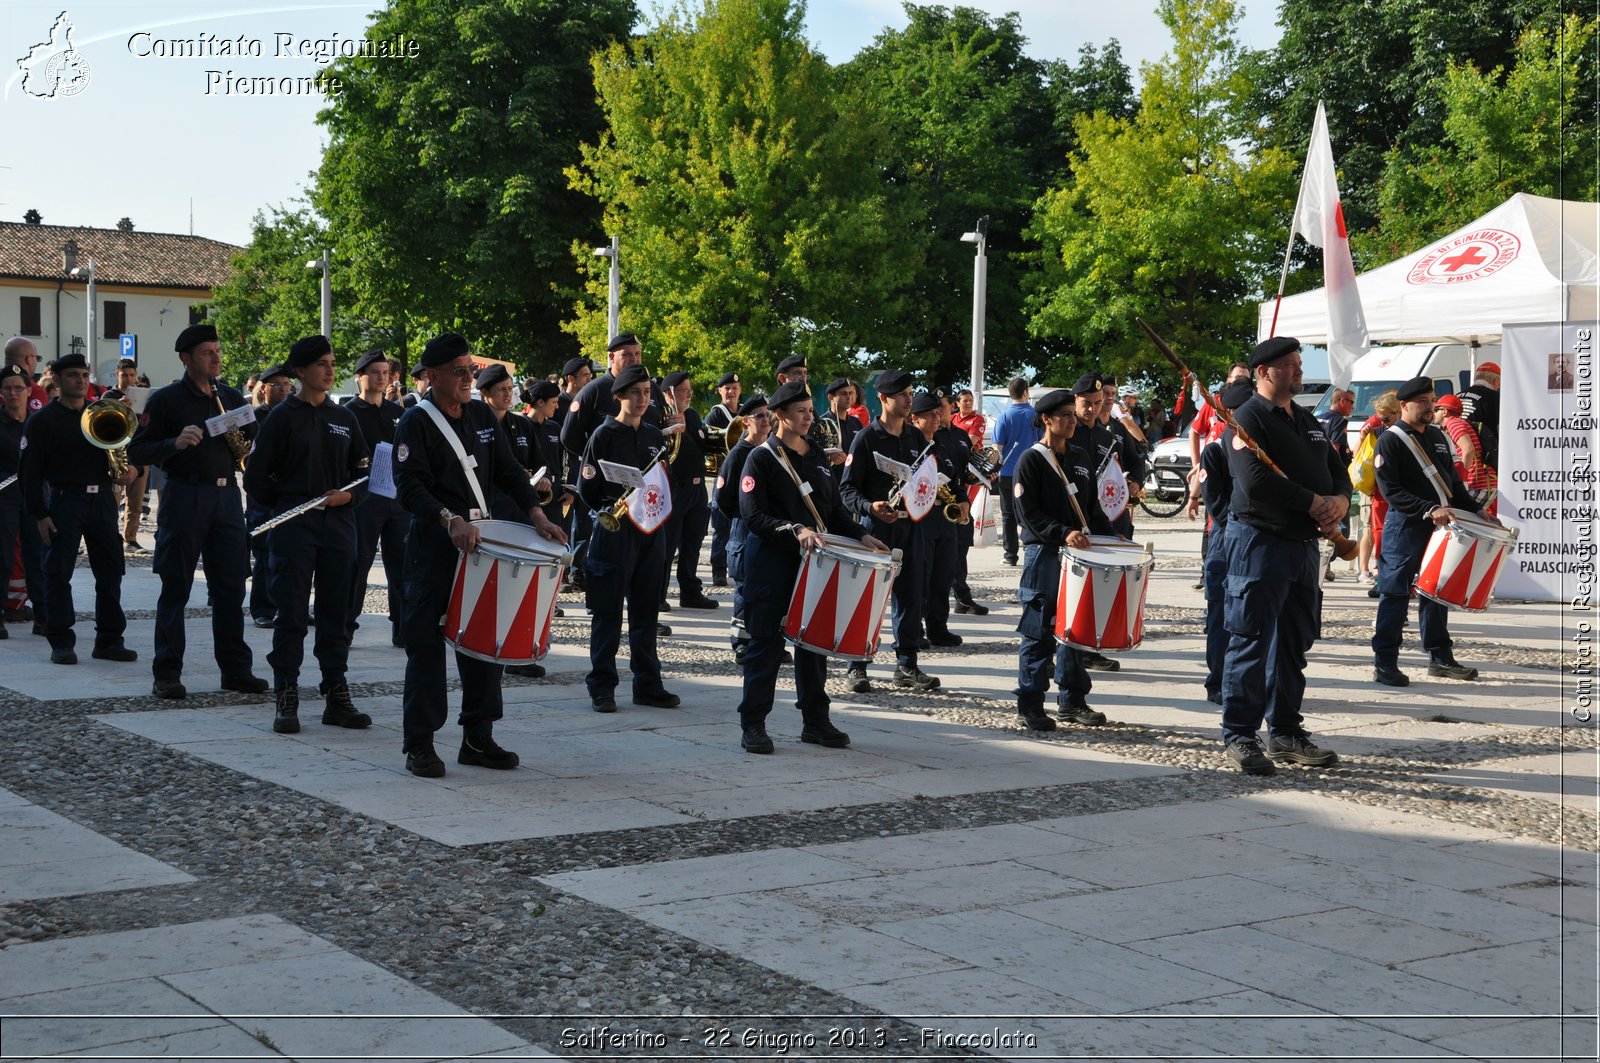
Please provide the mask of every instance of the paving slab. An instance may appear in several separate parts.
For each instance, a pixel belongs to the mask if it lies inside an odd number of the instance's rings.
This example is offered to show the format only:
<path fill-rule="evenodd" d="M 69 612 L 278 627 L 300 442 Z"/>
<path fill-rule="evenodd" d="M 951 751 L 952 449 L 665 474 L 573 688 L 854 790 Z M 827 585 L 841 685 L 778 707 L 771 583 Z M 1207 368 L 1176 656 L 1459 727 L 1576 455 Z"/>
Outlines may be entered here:
<path fill-rule="evenodd" d="M 192 875 L 119 844 L 64 817 L 34 805 L 7 791 L 7 802 L 0 806 L 0 903 L 193 882 Z"/>

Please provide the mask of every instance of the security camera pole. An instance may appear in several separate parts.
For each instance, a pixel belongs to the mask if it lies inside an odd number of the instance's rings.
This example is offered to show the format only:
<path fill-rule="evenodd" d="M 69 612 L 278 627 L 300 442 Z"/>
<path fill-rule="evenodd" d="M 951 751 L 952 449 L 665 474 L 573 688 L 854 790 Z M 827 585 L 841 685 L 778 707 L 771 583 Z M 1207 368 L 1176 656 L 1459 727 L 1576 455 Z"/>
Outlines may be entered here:
<path fill-rule="evenodd" d="M 961 242 L 975 245 L 972 345 L 971 350 L 971 388 L 981 410 L 984 376 L 984 332 L 985 328 L 987 271 L 986 240 L 990 217 L 986 215 L 979 217 L 974 230 L 961 235 Z"/>

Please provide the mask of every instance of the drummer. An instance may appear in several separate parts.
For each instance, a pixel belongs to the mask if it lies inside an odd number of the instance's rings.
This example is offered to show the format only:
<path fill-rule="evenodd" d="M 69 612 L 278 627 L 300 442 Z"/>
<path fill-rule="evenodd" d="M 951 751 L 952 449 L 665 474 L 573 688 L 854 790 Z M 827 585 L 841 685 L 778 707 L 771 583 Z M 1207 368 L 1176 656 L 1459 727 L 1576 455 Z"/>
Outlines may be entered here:
<path fill-rule="evenodd" d="M 656 643 L 666 545 L 664 527 L 645 534 L 625 513 L 615 531 L 606 530 L 598 518 L 610 511 L 628 488 L 606 478 L 599 463 L 604 461 L 647 471 L 666 444 L 660 429 L 643 421 L 653 397 L 649 374 L 636 362 L 619 368 L 610 389 L 620 408 L 602 422 L 590 438 L 583 455 L 578 486 L 581 500 L 595 515 L 592 537 L 584 562 L 586 602 L 591 613 L 590 669 L 586 681 L 594 712 L 616 713 L 615 691 L 619 681 L 616 663 L 626 606 L 634 704 L 675 709 L 681 699 L 664 688 Z"/>
<path fill-rule="evenodd" d="M 1410 680 L 1397 666 L 1412 586 L 1433 530 L 1448 525 L 1459 511 L 1482 516 L 1481 507 L 1457 475 L 1447 436 L 1432 423 L 1435 397 L 1431 379 L 1421 375 L 1404 383 L 1397 390 L 1401 419 L 1379 437 L 1374 465 L 1379 488 L 1390 506 L 1384 525 L 1377 586 L 1380 598 L 1372 642 L 1375 682 L 1403 688 Z M 1456 662 L 1447 628 L 1447 607 L 1420 594 L 1418 600 L 1420 640 L 1430 659 L 1429 676 L 1469 680 L 1477 678 L 1477 669 Z"/>
<path fill-rule="evenodd" d="M 770 433 L 771 419 L 766 397 L 758 393 L 744 400 L 738 408 L 738 416 L 744 419 L 744 434 L 729 450 L 720 468 L 715 487 L 715 504 L 718 512 L 723 514 L 729 525 L 726 572 L 733 582 L 733 613 L 730 630 L 730 638 L 736 663 L 742 663 L 749 640 L 744 621 L 744 551 L 745 529 L 739 515 L 739 488 L 745 463 L 753 449 L 765 443 Z"/>
<path fill-rule="evenodd" d="M 1092 685 L 1082 652 L 1057 641 L 1054 634 L 1062 545 L 1084 550 L 1091 545 L 1089 534 L 1110 535 L 1111 529 L 1097 501 L 1094 475 L 1087 451 L 1069 444 L 1079 426 L 1072 393 L 1069 389 L 1055 389 L 1035 401 L 1035 426 L 1043 429 L 1043 438 L 1023 452 L 1016 465 L 1012 489 L 1025 561 L 1017 594 L 1023 608 L 1017 628 L 1021 636 L 1018 670 L 1017 711 L 1024 724 L 1032 730 L 1054 731 L 1057 723 L 1044 711 L 1044 699 L 1050 686 L 1052 653 L 1060 719 L 1088 727 L 1106 724 L 1105 715 L 1088 707 L 1087 697 Z"/>
<path fill-rule="evenodd" d="M 327 499 L 322 506 L 269 530 L 269 573 L 271 598 L 278 611 L 268 661 L 272 669 L 276 703 L 273 731 L 280 733 L 298 733 L 298 679 L 310 617 L 310 600 L 314 584 L 317 599 L 314 650 L 322 675 L 320 690 L 326 698 L 323 724 L 358 729 L 372 725 L 370 716 L 354 707 L 346 681 L 352 601 L 351 585 L 357 557 L 357 521 L 352 501 L 366 493 L 364 485 L 350 491 L 341 486 L 366 476 L 371 460 L 358 420 L 350 411 L 328 398 L 337 374 L 330 340 L 318 334 L 295 342 L 286 364 L 299 381 L 299 394 L 289 396 L 260 427 L 244 476 L 244 490 L 260 507 L 277 513 L 319 497 Z"/>
<path fill-rule="evenodd" d="M 739 707 L 742 749 L 755 754 L 772 754 L 775 745 L 764 728 L 772 707 L 783 648 L 783 624 L 800 571 L 803 553 L 823 546 L 822 530 L 880 551 L 888 548 L 867 534 L 844 508 L 822 449 L 806 439 L 815 415 L 811 397 L 803 382 L 782 383 L 767 403 L 776 423 L 774 436 L 752 450 L 739 481 L 739 513 L 745 531 L 745 622 L 751 639 L 744 655 L 743 695 Z M 826 656 L 797 644 L 794 661 L 797 706 L 802 714 L 801 741 L 830 748 L 847 748 L 850 738 L 829 719 L 830 699 L 825 689 Z"/>
<path fill-rule="evenodd" d="M 448 719 L 444 642 L 439 622 L 448 607 L 459 556 L 475 549 L 482 535 L 472 521 L 486 516 L 485 486 L 498 486 L 513 499 L 542 536 L 564 545 L 567 536 L 540 512 L 532 485 L 515 459 L 490 407 L 471 398 L 474 368 L 468 342 L 459 334 L 445 333 L 427 342 L 417 370 L 429 389 L 428 396 L 406 412 L 396 429 L 395 476 L 398 499 L 412 516 L 405 552 L 407 597 L 404 618 L 407 661 L 403 699 L 406 769 L 423 778 L 443 777 L 446 767 L 434 749 L 434 735 Z M 501 666 L 457 652 L 463 736 L 457 763 L 500 769 L 515 768 L 520 761 L 516 753 L 501 748 L 492 737 L 493 723 L 502 717 Z"/>

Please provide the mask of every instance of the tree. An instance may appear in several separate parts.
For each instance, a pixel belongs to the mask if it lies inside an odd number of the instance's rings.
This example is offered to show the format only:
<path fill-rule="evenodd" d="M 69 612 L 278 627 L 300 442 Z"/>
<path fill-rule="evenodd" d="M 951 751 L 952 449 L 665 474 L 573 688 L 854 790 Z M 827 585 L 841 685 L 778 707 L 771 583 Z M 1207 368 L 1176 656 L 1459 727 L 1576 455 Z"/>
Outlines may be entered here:
<path fill-rule="evenodd" d="M 1030 301 L 1032 333 L 1064 340 L 1067 350 L 1047 367 L 1053 380 L 1065 381 L 1088 369 L 1125 376 L 1153 375 L 1176 382 L 1135 325 L 1134 316 L 1142 316 L 1167 337 L 1197 371 L 1217 369 L 1250 345 L 1255 331 L 1255 301 L 1276 269 L 1297 184 L 1298 163 L 1276 148 L 1245 156 L 1235 147 L 1253 132 L 1238 121 L 1238 102 L 1250 89 L 1233 35 L 1236 13 L 1231 0 L 1163 0 L 1158 10 L 1173 36 L 1173 51 L 1161 61 L 1144 67 L 1145 85 L 1137 115 L 1129 121 L 1101 112 L 1074 123 L 1081 149 L 1071 157 L 1073 181 L 1040 197 L 1033 230 L 1043 246 L 1040 288 Z"/>
<path fill-rule="evenodd" d="M 1138 99 L 1133 90 L 1130 72 L 1122 58 L 1120 43 L 1114 38 L 1099 50 L 1091 42 L 1080 45 L 1077 65 L 1064 60 L 1053 60 L 1046 64 L 1048 91 L 1054 110 L 1055 131 L 1064 155 L 1077 150 L 1078 145 L 1074 123 L 1078 117 L 1103 112 L 1115 118 L 1130 119 L 1137 113 Z"/>
<path fill-rule="evenodd" d="M 343 89 L 317 117 L 330 136 L 313 194 L 368 317 L 392 329 L 397 339 L 449 328 L 465 333 L 479 352 L 548 371 L 578 350 L 559 325 L 580 283 L 567 249 L 577 240 L 594 241 L 602 231 L 596 206 L 568 189 L 562 169 L 578 160 L 578 143 L 597 136 L 601 120 L 587 61 L 595 50 L 628 33 L 637 15 L 633 0 L 393 0 L 372 19 L 368 40 L 412 42 L 414 58 L 353 57 L 337 60 L 325 76 L 338 78 Z"/>
<path fill-rule="evenodd" d="M 273 207 L 269 215 L 258 211 L 253 220 L 251 242 L 233 257 L 229 279 L 215 290 L 207 321 L 218 329 L 225 377 L 239 381 L 251 373 L 285 360 L 294 341 L 317 332 L 320 326 L 320 275 L 306 269 L 306 263 L 319 256 L 328 241 L 324 227 L 303 204 L 291 208 Z M 338 364 L 346 370 L 378 336 L 349 310 L 354 295 L 340 284 L 351 273 L 335 268 L 333 343 Z"/>
<path fill-rule="evenodd" d="M 1026 41 L 1015 13 L 993 18 L 976 9 L 906 4 L 907 28 L 884 31 L 842 69 L 856 98 L 852 111 L 879 114 L 887 133 L 882 174 L 894 219 L 905 228 L 905 256 L 913 271 L 910 302 L 891 330 L 914 350 L 932 355 L 931 377 L 940 381 L 966 380 L 970 372 L 972 248 L 957 239 L 982 215 L 990 216 L 986 369 L 1000 379 L 1022 362 L 1028 344 L 1022 312 L 1023 234 L 1033 199 L 1045 188 L 1045 176 L 1065 158 L 1053 129 L 1051 102 L 1045 91 L 1043 65 L 1023 54 Z"/>
<path fill-rule="evenodd" d="M 1600 131 L 1593 107 L 1583 98 L 1594 86 L 1596 22 L 1569 15 L 1554 29 L 1539 25 L 1523 30 L 1512 67 L 1482 71 L 1469 62 L 1451 62 L 1433 93 L 1444 103 L 1443 140 L 1426 146 L 1391 149 L 1379 193 L 1381 229 L 1363 242 L 1369 260 L 1382 262 L 1408 254 L 1431 240 L 1465 225 L 1518 192 L 1588 201 L 1600 199 L 1595 150 Z"/>
<path fill-rule="evenodd" d="M 774 363 L 793 351 L 806 354 L 817 377 L 853 366 L 857 351 L 890 349 L 879 323 L 895 319 L 907 269 L 893 238 L 876 172 L 879 130 L 871 118 L 842 110 L 832 71 L 802 38 L 803 4 L 793 0 L 705 0 L 694 12 L 681 5 L 631 45 L 614 44 L 593 61 L 594 80 L 607 123 L 602 134 L 582 148 L 582 164 L 568 169 L 571 185 L 603 206 L 606 232 L 620 235 L 623 263 L 623 327 L 641 333 L 651 370 L 687 369 L 703 383 L 731 368 L 770 387 Z M 595 265 L 587 244 L 575 242 L 570 253 L 590 271 L 589 294 L 567 326 L 590 350 L 598 347 L 606 329 L 603 263 Z"/>
<path fill-rule="evenodd" d="M 1347 224 L 1353 233 L 1372 228 L 1378 220 L 1378 190 L 1389 150 L 1435 144 L 1443 135 L 1442 77 L 1453 60 L 1488 70 L 1509 61 L 1520 30 L 1566 6 L 1577 7 L 1573 0 L 1453 0 L 1449 5 L 1419 0 L 1282 0 L 1278 19 L 1283 31 L 1275 50 L 1249 57 L 1255 80 L 1252 109 L 1261 119 L 1259 144 L 1279 147 L 1302 159 L 1319 98 L 1325 103 L 1334 153 L 1341 172 L 1341 197 Z"/>

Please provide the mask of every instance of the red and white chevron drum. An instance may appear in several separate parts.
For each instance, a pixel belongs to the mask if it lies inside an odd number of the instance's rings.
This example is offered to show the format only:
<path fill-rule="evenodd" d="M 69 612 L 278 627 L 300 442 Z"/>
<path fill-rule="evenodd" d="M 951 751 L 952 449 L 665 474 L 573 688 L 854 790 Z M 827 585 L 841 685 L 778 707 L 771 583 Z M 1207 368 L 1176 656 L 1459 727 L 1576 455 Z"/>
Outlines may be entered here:
<path fill-rule="evenodd" d="M 444 638 L 460 652 L 485 661 L 511 664 L 538 661 L 549 651 L 552 620 L 563 573 L 572 556 L 559 544 L 543 538 L 530 526 L 508 521 L 482 520 L 473 522 L 483 537 L 477 549 L 459 560 L 447 610 L 442 622 Z"/>
<path fill-rule="evenodd" d="M 880 630 L 898 568 L 898 551 L 877 551 L 841 536 L 823 535 L 824 545 L 806 555 L 794 587 L 783 631 L 787 642 L 825 655 L 854 661 L 871 659 L 879 646 Z"/>
<path fill-rule="evenodd" d="M 1073 648 L 1087 650 L 1126 650 L 1139 646 L 1143 637 L 1143 612 L 1149 575 L 1155 562 L 1142 546 L 1112 537 L 1094 536 L 1088 549 L 1063 548 L 1061 559 L 1061 570 L 1055 621 L 1055 638 Z"/>
<path fill-rule="evenodd" d="M 1417 593 L 1449 607 L 1473 611 L 1486 611 L 1503 568 L 1514 547 L 1517 537 L 1516 530 L 1501 527 L 1469 513 L 1455 512 L 1451 523 L 1435 529 L 1425 551 L 1415 585 Z"/>

